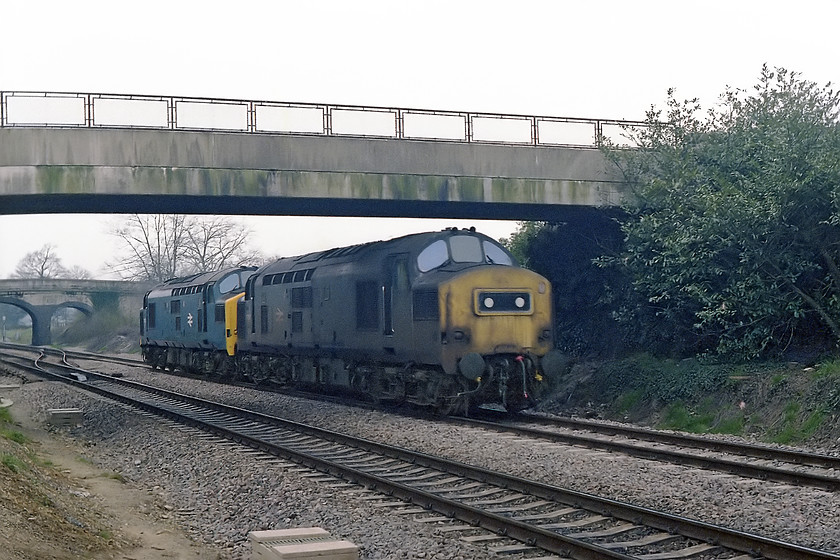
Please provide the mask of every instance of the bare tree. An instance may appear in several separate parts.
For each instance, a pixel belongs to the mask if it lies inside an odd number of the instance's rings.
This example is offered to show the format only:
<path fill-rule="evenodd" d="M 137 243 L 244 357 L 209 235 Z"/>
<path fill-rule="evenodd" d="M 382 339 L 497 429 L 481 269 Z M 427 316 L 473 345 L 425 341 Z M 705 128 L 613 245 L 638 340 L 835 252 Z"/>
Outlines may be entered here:
<path fill-rule="evenodd" d="M 183 252 L 184 225 L 186 218 L 182 215 L 146 215 L 132 214 L 126 222 L 116 227 L 113 234 L 122 239 L 128 252 L 117 262 L 112 265 L 114 271 L 122 277 L 127 279 L 149 281 L 162 281 L 176 276 L 179 271 L 179 259 Z"/>
<path fill-rule="evenodd" d="M 227 218 L 213 216 L 198 219 L 187 228 L 186 233 L 188 242 L 184 244 L 184 259 L 188 267 L 194 272 L 204 272 L 218 270 L 225 267 L 254 262 L 260 258 L 259 254 L 249 249 L 248 242 L 251 233 L 249 229 Z"/>
<path fill-rule="evenodd" d="M 122 259 L 112 265 L 114 270 L 125 279 L 161 281 L 178 276 L 215 270 L 260 259 L 259 255 L 248 247 L 249 230 L 232 220 L 218 217 L 190 217 L 182 215 L 135 215 L 114 230 L 114 234 L 125 242 L 128 252 Z"/>
<path fill-rule="evenodd" d="M 77 265 L 73 265 L 66 270 L 64 277 L 69 278 L 80 280 L 93 279 L 93 274 L 88 270 L 83 267 Z"/>
<path fill-rule="evenodd" d="M 54 245 L 47 244 L 37 250 L 26 254 L 18 263 L 12 277 L 21 278 L 40 278 L 38 279 L 66 277 L 68 271 L 63 265 L 60 258 L 56 254 Z"/>

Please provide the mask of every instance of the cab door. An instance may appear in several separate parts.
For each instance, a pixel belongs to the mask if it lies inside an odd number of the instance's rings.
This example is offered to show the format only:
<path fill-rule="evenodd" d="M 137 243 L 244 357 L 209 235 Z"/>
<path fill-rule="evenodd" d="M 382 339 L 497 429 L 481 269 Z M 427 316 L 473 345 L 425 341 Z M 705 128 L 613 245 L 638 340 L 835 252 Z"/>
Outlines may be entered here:
<path fill-rule="evenodd" d="M 408 341 L 411 336 L 411 310 L 410 306 L 411 298 L 410 283 L 408 269 L 408 255 L 404 253 L 387 256 L 385 263 L 383 290 L 383 349 L 389 353 L 396 353 L 407 348 Z"/>
<path fill-rule="evenodd" d="M 212 300 L 213 293 L 211 284 L 205 284 L 202 289 L 200 308 L 198 311 L 199 321 L 199 332 L 208 332 L 208 303 L 211 298 Z"/>

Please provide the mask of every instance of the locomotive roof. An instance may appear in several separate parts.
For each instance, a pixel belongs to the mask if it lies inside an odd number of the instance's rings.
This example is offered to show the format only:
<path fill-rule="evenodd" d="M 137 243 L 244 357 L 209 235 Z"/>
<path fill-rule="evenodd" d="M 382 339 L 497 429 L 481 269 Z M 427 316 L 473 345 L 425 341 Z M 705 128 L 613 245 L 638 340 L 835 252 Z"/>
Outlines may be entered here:
<path fill-rule="evenodd" d="M 449 228 L 444 230 L 432 232 L 415 233 L 387 240 L 383 240 L 319 251 L 292 257 L 282 257 L 276 261 L 266 265 L 258 270 L 258 274 L 268 274 L 287 271 L 305 265 L 316 267 L 321 264 L 356 260 L 372 252 L 414 253 L 418 252 L 435 240 L 463 234 L 473 235 L 495 242 L 494 240 L 472 228 L 466 229 Z"/>
<path fill-rule="evenodd" d="M 176 288 L 191 286 L 201 286 L 216 281 L 230 273 L 236 271 L 255 270 L 255 267 L 236 266 L 238 267 L 230 267 L 217 271 L 196 274 L 169 279 L 151 289 L 149 295 L 158 295 L 162 293 L 169 294 Z"/>
<path fill-rule="evenodd" d="M 236 266 L 238 267 L 231 267 L 215 271 L 195 274 L 166 280 L 158 287 L 175 287 L 199 285 L 214 281 L 227 274 L 233 271 L 244 270 L 249 267 Z"/>

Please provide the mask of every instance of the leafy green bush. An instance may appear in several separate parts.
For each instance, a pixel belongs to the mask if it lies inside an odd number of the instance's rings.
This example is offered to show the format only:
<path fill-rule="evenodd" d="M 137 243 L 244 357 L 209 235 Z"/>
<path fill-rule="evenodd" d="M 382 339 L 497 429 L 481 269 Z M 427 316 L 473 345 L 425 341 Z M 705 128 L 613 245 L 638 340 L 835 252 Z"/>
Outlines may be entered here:
<path fill-rule="evenodd" d="M 614 268 L 598 266 L 596 260 L 605 253 L 618 254 L 621 249 L 623 235 L 618 220 L 623 213 L 616 209 L 563 208 L 557 222 L 522 222 L 509 240 L 502 240 L 523 265 L 543 275 L 551 282 L 555 312 L 555 345 L 569 355 L 588 355 L 613 356 L 622 352 L 627 335 L 615 318 L 616 293 L 622 292 L 629 285 L 622 272 Z"/>
<path fill-rule="evenodd" d="M 829 348 L 840 340 L 840 138 L 840 94 L 783 69 L 769 70 L 765 65 L 753 93 L 735 89 L 726 90 L 718 106 L 705 113 L 695 99 L 679 102 L 669 90 L 666 111 L 651 109 L 645 126 L 628 130 L 629 141 L 640 149 L 604 149 L 623 171 L 635 197 L 627 205 L 629 217 L 623 224 L 626 240 L 624 253 L 611 259 L 612 264 L 625 268 L 643 305 L 631 311 L 644 319 L 642 333 L 674 333 L 677 352 L 683 355 L 704 351 L 754 358 L 791 348 Z"/>
<path fill-rule="evenodd" d="M 694 433 L 711 433 L 737 435 L 743 434 L 745 422 L 745 417 L 740 411 L 734 412 L 728 404 L 722 407 L 710 399 L 704 399 L 697 407 L 690 407 L 681 402 L 672 403 L 665 407 L 659 427 L 663 429 L 670 429 Z"/>
<path fill-rule="evenodd" d="M 712 433 L 735 435 L 743 435 L 746 420 L 743 414 L 727 418 L 723 418 L 710 429 Z"/>
<path fill-rule="evenodd" d="M 618 396 L 613 404 L 613 410 L 618 414 L 623 415 L 628 413 L 637 408 L 643 401 L 644 397 L 643 392 L 637 389 L 636 389 L 619 394 Z"/>
<path fill-rule="evenodd" d="M 7 407 L 0 408 L 0 437 L 22 444 L 26 443 L 30 440 L 24 434 L 18 431 L 6 428 L 8 425 L 13 424 L 13 419 L 11 413 Z"/>

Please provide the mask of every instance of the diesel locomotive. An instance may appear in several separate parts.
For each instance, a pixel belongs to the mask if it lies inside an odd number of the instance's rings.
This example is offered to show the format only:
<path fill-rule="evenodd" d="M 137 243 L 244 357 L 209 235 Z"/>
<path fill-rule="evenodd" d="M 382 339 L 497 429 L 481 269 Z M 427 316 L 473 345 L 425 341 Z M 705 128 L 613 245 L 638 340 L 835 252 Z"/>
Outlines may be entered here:
<path fill-rule="evenodd" d="M 187 371 L 268 384 L 351 392 L 376 401 L 407 402 L 434 409 L 443 414 L 463 414 L 479 406 L 515 411 L 532 406 L 564 365 L 563 355 L 553 349 L 552 290 L 546 278 L 518 266 L 510 252 L 490 238 L 472 230 L 448 229 L 283 258 L 259 268 L 242 267 L 170 280 L 148 291 L 141 314 L 141 343 L 144 360 L 154 368 Z"/>

